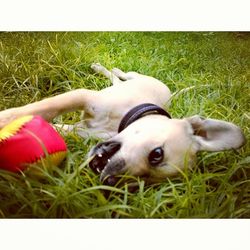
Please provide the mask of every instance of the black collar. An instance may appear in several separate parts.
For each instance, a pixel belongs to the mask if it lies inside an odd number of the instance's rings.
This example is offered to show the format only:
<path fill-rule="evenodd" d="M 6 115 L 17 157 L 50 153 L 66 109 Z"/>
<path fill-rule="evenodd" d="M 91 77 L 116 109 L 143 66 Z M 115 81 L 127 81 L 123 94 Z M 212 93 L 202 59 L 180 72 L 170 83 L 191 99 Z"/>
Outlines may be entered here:
<path fill-rule="evenodd" d="M 144 103 L 133 108 L 125 115 L 121 121 L 118 130 L 118 134 L 132 123 L 138 119 L 144 116 L 152 114 L 158 114 L 166 116 L 170 119 L 171 119 L 171 117 L 168 112 L 165 111 L 165 110 L 154 104 L 148 103 Z"/>

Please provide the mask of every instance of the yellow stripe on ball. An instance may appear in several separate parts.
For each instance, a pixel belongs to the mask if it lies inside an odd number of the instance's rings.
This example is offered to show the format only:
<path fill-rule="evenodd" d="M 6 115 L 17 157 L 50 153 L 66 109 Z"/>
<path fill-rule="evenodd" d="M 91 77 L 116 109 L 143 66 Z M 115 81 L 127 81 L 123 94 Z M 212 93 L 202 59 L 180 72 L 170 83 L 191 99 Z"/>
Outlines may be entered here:
<path fill-rule="evenodd" d="M 0 129 L 0 142 L 9 138 L 17 133 L 22 127 L 24 125 L 28 122 L 32 120 L 33 116 L 31 115 L 29 116 L 24 116 L 15 120 L 9 124 L 5 126 L 1 131 Z"/>
<path fill-rule="evenodd" d="M 60 164 L 64 159 L 66 156 L 67 152 L 66 151 L 62 151 L 60 152 L 56 152 L 52 154 L 46 156 L 46 158 L 42 159 L 48 162 L 49 163 L 51 163 L 56 166 Z"/>
<path fill-rule="evenodd" d="M 34 163 L 32 164 L 27 164 L 27 168 L 28 167 L 26 170 L 30 173 L 34 174 L 37 176 L 43 176 L 43 174 L 40 168 L 45 168 L 57 166 L 64 160 L 67 154 L 67 152 L 66 151 L 62 151 L 60 152 L 56 152 L 52 154 L 46 155 L 46 157 L 40 159 Z"/>

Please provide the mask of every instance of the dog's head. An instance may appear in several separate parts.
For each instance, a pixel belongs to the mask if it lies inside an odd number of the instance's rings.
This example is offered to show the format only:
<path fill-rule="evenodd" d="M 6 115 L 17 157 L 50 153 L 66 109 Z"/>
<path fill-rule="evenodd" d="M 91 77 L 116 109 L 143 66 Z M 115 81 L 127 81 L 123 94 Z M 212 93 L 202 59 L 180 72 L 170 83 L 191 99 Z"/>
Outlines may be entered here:
<path fill-rule="evenodd" d="M 158 182 L 162 181 L 168 177 L 175 175 L 186 166 L 190 168 L 195 161 L 197 151 L 219 151 L 238 148 L 244 144 L 245 138 L 240 128 L 231 123 L 212 119 L 205 119 L 197 116 L 181 119 L 170 119 L 165 116 L 157 114 L 153 114 L 138 119 L 108 141 L 99 144 L 91 150 L 90 155 L 94 157 L 89 166 L 96 172 L 100 174 L 100 179 L 109 185 L 113 185 L 117 182 L 115 176 L 127 173 L 131 175 L 144 177 L 151 182 Z"/>

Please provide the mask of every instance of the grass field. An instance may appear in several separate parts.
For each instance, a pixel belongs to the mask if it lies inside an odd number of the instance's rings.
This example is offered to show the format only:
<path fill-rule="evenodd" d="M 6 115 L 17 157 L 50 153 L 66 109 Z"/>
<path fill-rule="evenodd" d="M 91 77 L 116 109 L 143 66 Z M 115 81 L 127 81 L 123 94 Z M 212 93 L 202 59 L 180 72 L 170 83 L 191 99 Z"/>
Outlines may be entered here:
<path fill-rule="evenodd" d="M 173 99 L 169 112 L 174 117 L 179 118 L 198 114 L 204 116 L 233 122 L 242 128 L 248 140 L 247 144 L 239 150 L 216 153 L 199 153 L 197 164 L 192 171 L 158 185 L 146 186 L 143 180 L 135 179 L 139 187 L 136 192 L 130 192 L 127 185 L 119 188 L 102 185 L 87 165 L 86 153 L 98 141 L 94 138 L 83 139 L 72 133 L 65 137 L 69 150 L 67 159 L 57 168 L 44 170 L 44 179 L 26 173 L 15 174 L 0 170 L 0 217 L 5 218 L 250 218 L 250 164 L 249 125 L 250 115 L 249 111 L 250 57 L 250 35 L 239 33 L 196 33 L 104 32 L 92 33 L 0 33 L 0 110 L 29 103 L 73 89 L 82 88 L 101 89 L 109 85 L 109 81 L 98 75 L 94 75 L 89 65 L 94 62 L 99 62 L 108 68 L 117 67 L 127 71 L 136 71 L 156 77 L 166 83 L 173 93 L 189 86 L 195 87 Z M 55 122 L 74 123 L 80 119 L 80 112 L 74 112 L 56 118 Z"/>

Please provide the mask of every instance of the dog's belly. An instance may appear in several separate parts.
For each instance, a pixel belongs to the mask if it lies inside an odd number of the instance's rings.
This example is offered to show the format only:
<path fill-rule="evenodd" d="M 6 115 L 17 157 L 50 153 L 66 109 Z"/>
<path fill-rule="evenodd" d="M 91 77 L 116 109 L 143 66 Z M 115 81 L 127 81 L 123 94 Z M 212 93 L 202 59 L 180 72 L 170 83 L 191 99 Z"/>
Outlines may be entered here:
<path fill-rule="evenodd" d="M 158 80 L 153 78 L 144 76 L 137 79 L 129 80 L 124 83 L 110 87 L 104 89 L 99 92 L 104 103 L 111 105 L 114 107 L 119 106 L 119 109 L 122 110 L 126 109 L 126 111 L 140 104 L 145 103 L 152 103 L 161 107 L 165 106 L 169 101 L 171 94 L 169 88 L 164 84 Z"/>

